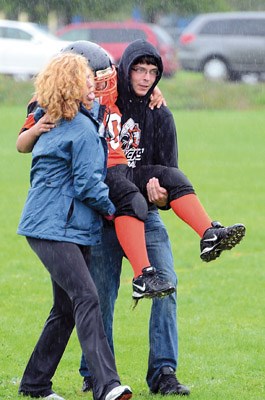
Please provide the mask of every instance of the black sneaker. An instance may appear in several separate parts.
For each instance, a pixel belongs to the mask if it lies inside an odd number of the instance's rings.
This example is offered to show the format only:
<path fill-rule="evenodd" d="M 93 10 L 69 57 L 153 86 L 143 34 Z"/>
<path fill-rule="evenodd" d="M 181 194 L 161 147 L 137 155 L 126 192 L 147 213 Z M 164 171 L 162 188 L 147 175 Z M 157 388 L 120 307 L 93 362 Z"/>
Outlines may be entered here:
<path fill-rule="evenodd" d="M 87 392 L 92 391 L 93 387 L 93 382 L 92 377 L 88 376 L 89 377 L 84 377 L 82 389 L 83 392 Z"/>
<path fill-rule="evenodd" d="M 242 240 L 245 235 L 246 227 L 242 224 L 236 224 L 232 226 L 227 227 L 223 227 L 219 222 L 212 222 L 212 227 L 206 230 L 200 242 L 201 253 L 200 256 L 203 261 L 208 262 L 214 260 L 225 250 L 230 250 L 238 244 Z"/>
<path fill-rule="evenodd" d="M 151 392 L 156 394 L 158 393 L 164 395 L 182 395 L 182 396 L 186 395 L 186 396 L 190 394 L 190 391 L 188 387 L 180 383 L 176 377 L 175 372 L 171 367 L 162 367 L 161 369 L 161 373 L 158 377 L 158 379 L 155 386 L 151 391 Z"/>
<path fill-rule="evenodd" d="M 175 292 L 175 288 L 173 284 L 169 282 L 165 281 L 159 277 L 157 273 L 155 268 L 151 266 L 142 269 L 143 274 L 138 277 L 133 279 L 133 294 L 132 296 L 134 300 L 138 300 L 142 298 L 148 298 L 161 297 L 166 296 L 174 292 Z"/>

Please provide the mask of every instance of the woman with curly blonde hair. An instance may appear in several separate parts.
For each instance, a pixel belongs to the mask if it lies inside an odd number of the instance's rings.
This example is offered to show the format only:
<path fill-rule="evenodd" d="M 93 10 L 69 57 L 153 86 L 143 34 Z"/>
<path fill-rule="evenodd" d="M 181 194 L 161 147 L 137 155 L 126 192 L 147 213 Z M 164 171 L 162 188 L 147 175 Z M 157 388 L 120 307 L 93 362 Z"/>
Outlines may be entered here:
<path fill-rule="evenodd" d="M 35 81 L 35 94 L 38 99 L 39 104 L 49 115 L 51 121 L 55 122 L 63 118 L 66 120 L 72 120 L 79 110 L 81 99 L 84 105 L 94 99 L 94 93 L 92 99 L 88 97 L 87 81 L 90 80 L 91 84 L 94 83 L 93 78 L 93 73 L 88 66 L 87 60 L 82 55 L 75 55 L 72 53 L 65 53 L 59 55 L 50 61 L 49 65 L 38 75 Z M 72 79 L 68 79 L 70 75 Z"/>
<path fill-rule="evenodd" d="M 83 104 L 90 103 L 94 98 L 92 75 L 85 58 L 79 55 L 65 53 L 54 58 L 37 77 L 35 84 L 37 98 L 41 107 L 35 112 L 47 112 L 54 127 L 37 141 L 32 152 L 32 163 L 30 177 L 31 185 L 18 228 L 18 233 L 25 236 L 30 246 L 50 273 L 53 289 L 53 306 L 24 372 L 18 393 L 31 397 L 64 400 L 52 390 L 52 379 L 75 325 L 85 358 L 93 375 L 93 400 L 129 400 L 132 395 L 130 387 L 121 385 L 116 369 L 114 357 L 109 347 L 103 327 L 97 292 L 89 271 L 91 246 L 100 243 L 101 237 L 102 216 L 108 217 L 114 214 L 115 208 L 108 196 L 108 188 L 104 182 L 106 171 L 106 147 L 105 139 L 100 138 L 97 131 L 97 122 Z"/>

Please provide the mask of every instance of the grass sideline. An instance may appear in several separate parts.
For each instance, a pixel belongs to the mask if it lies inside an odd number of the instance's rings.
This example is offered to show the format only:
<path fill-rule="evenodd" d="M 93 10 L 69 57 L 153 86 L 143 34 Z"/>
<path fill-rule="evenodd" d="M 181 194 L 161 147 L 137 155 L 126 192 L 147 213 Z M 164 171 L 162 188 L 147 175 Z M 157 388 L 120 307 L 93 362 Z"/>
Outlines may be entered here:
<path fill-rule="evenodd" d="M 199 240 L 197 235 L 169 212 L 162 214 L 170 235 L 179 281 L 178 293 L 179 349 L 179 361 L 178 376 L 180 381 L 190 386 L 192 393 L 190 398 L 194 400 L 244 400 L 264 398 L 264 351 L 265 347 L 264 330 L 264 245 L 265 241 L 264 220 L 265 175 L 264 158 L 265 137 L 263 111 L 178 111 L 173 112 L 179 133 L 180 165 L 193 183 L 203 203 L 211 216 L 225 224 L 242 221 L 247 227 L 247 235 L 242 244 L 213 263 L 205 264 L 199 260 Z M 0 373 L 0 400 L 21 399 L 17 394 L 19 381 L 27 360 L 40 333 L 42 326 L 51 306 L 51 289 L 48 275 L 23 238 L 16 235 L 16 229 L 27 192 L 29 179 L 30 155 L 19 155 L 15 149 L 16 136 L 25 116 L 25 107 L 1 107 L 0 119 L 1 151 L 1 218 L 0 233 L 1 249 L 0 302 L 1 306 L 0 321 L 1 366 Z M 146 368 L 148 356 L 148 319 L 150 303 L 144 300 L 135 310 L 131 311 L 131 269 L 125 262 L 115 318 L 115 338 L 117 366 L 123 382 L 132 386 L 135 399 L 146 400 L 153 398 L 149 393 L 145 381 Z M 80 348 L 74 332 L 53 381 L 55 390 L 67 400 L 92 399 L 91 394 L 81 394 L 81 379 L 78 374 Z M 156 395 L 155 400 L 161 400 L 166 398 Z"/>
<path fill-rule="evenodd" d="M 193 73 L 184 71 L 180 71 L 171 79 L 163 79 L 159 82 L 159 86 L 165 96 L 167 103 L 171 109 L 196 110 L 216 110 L 214 109 L 238 110 L 261 109 L 265 107 L 265 83 L 260 82 L 252 85 L 241 82 L 218 82 L 206 80 L 201 73 Z"/>
<path fill-rule="evenodd" d="M 225 82 L 214 82 L 205 80 L 202 74 L 180 71 L 173 77 L 169 79 L 164 78 L 159 82 L 159 86 L 163 93 L 166 99 L 168 104 L 172 110 L 187 109 L 194 110 L 235 109 L 233 110 L 260 109 L 265 108 L 265 82 L 252 85 L 243 83 Z M 5 77 L 0 75 L 0 105 L 25 105 L 31 97 L 33 92 L 33 82 L 16 82 L 11 78 Z"/>

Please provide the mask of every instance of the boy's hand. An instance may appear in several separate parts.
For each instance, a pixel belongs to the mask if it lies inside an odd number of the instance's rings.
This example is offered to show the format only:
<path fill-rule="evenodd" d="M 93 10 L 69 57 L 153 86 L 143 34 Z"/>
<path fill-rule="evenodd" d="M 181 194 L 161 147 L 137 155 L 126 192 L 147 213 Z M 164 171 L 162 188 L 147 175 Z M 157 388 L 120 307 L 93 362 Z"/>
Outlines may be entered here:
<path fill-rule="evenodd" d="M 108 221 L 114 221 L 115 217 L 115 215 L 113 214 L 111 215 L 105 215 L 104 218 Z"/>
<path fill-rule="evenodd" d="M 167 106 L 166 100 L 165 99 L 162 94 L 162 93 L 158 87 L 156 86 L 153 91 L 153 92 L 150 97 L 150 101 L 149 106 L 152 111 L 155 107 L 160 109 L 161 105 Z"/>
<path fill-rule="evenodd" d="M 39 119 L 36 123 L 34 127 L 36 136 L 40 136 L 43 133 L 49 132 L 50 130 L 56 126 L 55 124 L 51 122 L 48 115 L 46 113 L 44 116 Z"/>

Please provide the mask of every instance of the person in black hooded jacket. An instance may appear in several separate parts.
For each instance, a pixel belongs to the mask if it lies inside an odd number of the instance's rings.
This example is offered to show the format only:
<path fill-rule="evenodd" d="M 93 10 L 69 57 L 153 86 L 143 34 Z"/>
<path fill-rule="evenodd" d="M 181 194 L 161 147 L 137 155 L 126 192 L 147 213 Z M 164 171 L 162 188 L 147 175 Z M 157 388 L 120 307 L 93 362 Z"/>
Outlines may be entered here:
<path fill-rule="evenodd" d="M 128 130 L 134 130 L 135 135 L 134 144 L 126 150 L 125 130 L 123 129 L 121 137 L 129 166 L 137 168 L 141 165 L 158 164 L 168 166 L 177 167 L 177 149 L 176 130 L 172 114 L 167 107 L 156 108 L 152 111 L 148 109 L 148 96 L 138 97 L 131 92 L 130 79 L 130 68 L 138 57 L 148 55 L 154 56 L 157 61 L 159 73 L 154 82 L 158 82 L 162 74 L 163 68 L 161 59 L 155 48 L 146 41 L 135 41 L 127 47 L 122 57 L 118 70 L 118 88 L 119 92 L 118 105 L 122 113 L 123 126 L 127 122 L 135 121 L 141 130 L 140 145 L 136 149 L 137 141 L 137 125 Z M 153 393 L 189 395 L 190 391 L 186 386 L 181 384 L 176 377 L 175 372 L 177 368 L 178 350 L 178 337 L 176 313 L 176 292 L 162 298 L 153 298 L 149 324 L 149 353 L 147 377 L 147 384 Z M 106 224 L 103 233 L 101 246 L 94 246 L 91 253 L 92 261 L 90 271 L 98 290 L 106 335 L 113 350 L 113 327 L 114 309 L 119 290 L 122 261 L 125 255 L 118 240 L 113 226 Z M 145 233 L 147 250 L 151 264 L 163 278 L 171 282 L 176 286 L 177 282 L 170 242 L 166 229 L 160 217 L 156 206 L 149 204 L 148 214 L 145 223 Z M 156 180 L 151 180 L 150 185 L 157 194 L 157 202 L 164 206 L 167 201 L 167 196 Z M 80 372 L 84 377 L 83 391 L 90 390 L 92 382 L 83 358 L 80 367 Z"/>
<path fill-rule="evenodd" d="M 205 230 L 212 231 L 209 236 L 215 235 L 216 231 L 222 232 L 221 241 L 225 238 L 224 245 L 229 249 L 239 242 L 244 234 L 244 226 L 239 224 L 226 229 L 216 222 L 211 228 L 211 221 L 198 200 L 189 181 L 178 169 L 178 156 L 176 130 L 172 114 L 166 106 L 152 110 L 149 108 L 150 95 L 162 76 L 163 68 L 161 57 L 153 46 L 145 40 L 137 40 L 129 45 L 122 56 L 118 70 L 118 106 L 122 115 L 122 129 L 120 135 L 122 146 L 128 161 L 128 166 L 120 165 L 109 168 L 106 182 L 110 188 L 110 195 L 117 209 L 117 215 L 126 217 L 125 232 L 120 231 L 119 238 L 130 240 L 133 227 L 130 222 L 130 216 L 135 217 L 144 222 L 147 251 L 152 267 L 142 272 L 141 278 L 153 273 L 152 268 L 165 281 L 171 282 L 176 286 L 177 280 L 174 270 L 172 251 L 167 233 L 159 215 L 156 205 L 163 209 L 173 208 L 175 213 L 191 225 L 202 238 Z M 177 366 L 178 340 L 176 318 L 176 297 L 173 293 L 163 299 L 153 299 L 150 323 L 150 348 L 147 377 L 147 382 L 152 393 L 189 395 L 189 389 L 178 381 L 175 374 Z M 99 291 L 105 329 L 110 342 L 113 347 L 112 328 L 114 306 L 118 292 L 123 252 L 112 227 L 108 226 L 104 230 L 102 246 L 94 246 L 92 252 L 93 266 L 91 272 Z M 134 285 L 134 296 L 141 298 L 141 293 L 145 280 L 136 280 Z M 203 261 L 209 261 L 219 256 L 224 248 L 212 247 L 211 257 Z M 144 206 L 142 192 L 149 200 L 148 209 Z M 100 281 L 97 272 L 100 268 L 101 273 Z M 133 184 L 128 186 L 126 180 Z M 195 211 L 189 215 L 191 209 Z"/>

